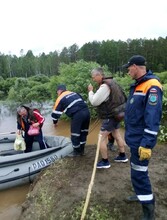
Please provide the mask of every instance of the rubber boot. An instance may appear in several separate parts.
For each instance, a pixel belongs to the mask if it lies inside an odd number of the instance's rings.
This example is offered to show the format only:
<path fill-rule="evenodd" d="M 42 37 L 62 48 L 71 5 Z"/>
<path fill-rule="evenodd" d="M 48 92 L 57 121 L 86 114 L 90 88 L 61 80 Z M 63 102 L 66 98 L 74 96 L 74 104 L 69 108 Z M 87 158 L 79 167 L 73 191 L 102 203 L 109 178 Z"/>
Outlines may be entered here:
<path fill-rule="evenodd" d="M 82 156 L 86 154 L 84 152 L 85 146 L 85 144 L 81 144 L 80 147 L 80 151 Z"/>
<path fill-rule="evenodd" d="M 137 196 L 135 195 L 131 195 L 133 196 L 128 196 L 126 200 L 128 202 L 139 202 L 139 200 Z"/>
<path fill-rule="evenodd" d="M 68 156 L 68 157 L 72 157 L 83 156 L 83 150 L 81 149 L 81 145 L 79 148 L 75 148 L 74 147 L 73 152 L 71 152 Z"/>
<path fill-rule="evenodd" d="M 143 214 L 143 216 L 141 220 L 155 220 L 155 212 L 154 214 L 155 205 L 153 204 L 142 204 Z"/>

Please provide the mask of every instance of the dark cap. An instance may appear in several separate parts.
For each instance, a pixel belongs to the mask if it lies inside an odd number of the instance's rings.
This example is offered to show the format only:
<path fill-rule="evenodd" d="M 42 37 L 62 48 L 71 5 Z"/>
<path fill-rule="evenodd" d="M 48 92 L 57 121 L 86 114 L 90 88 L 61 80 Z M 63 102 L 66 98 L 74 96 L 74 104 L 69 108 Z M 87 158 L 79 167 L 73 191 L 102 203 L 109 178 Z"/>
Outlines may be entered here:
<path fill-rule="evenodd" d="M 66 86 L 63 84 L 61 84 L 57 86 L 57 92 L 59 90 L 66 91 Z"/>
<path fill-rule="evenodd" d="M 134 64 L 140 66 L 146 66 L 146 60 L 143 56 L 139 55 L 135 55 L 133 56 L 129 59 L 128 63 L 122 66 L 123 68 L 127 68 Z"/>

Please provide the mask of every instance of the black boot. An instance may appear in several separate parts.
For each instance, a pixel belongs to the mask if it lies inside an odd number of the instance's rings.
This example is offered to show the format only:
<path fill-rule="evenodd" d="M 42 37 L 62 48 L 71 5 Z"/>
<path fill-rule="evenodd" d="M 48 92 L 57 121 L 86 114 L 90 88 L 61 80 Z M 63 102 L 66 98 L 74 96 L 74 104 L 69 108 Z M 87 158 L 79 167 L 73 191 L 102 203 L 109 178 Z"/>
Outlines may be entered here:
<path fill-rule="evenodd" d="M 155 220 L 154 209 L 155 209 L 155 205 L 153 204 L 142 204 L 143 214 L 143 218 L 140 220 Z"/>
<path fill-rule="evenodd" d="M 66 156 L 71 157 L 83 156 L 84 155 L 82 150 L 80 146 L 79 148 L 74 148 L 73 152 Z"/>
<path fill-rule="evenodd" d="M 137 196 L 135 195 L 131 195 L 133 196 L 128 196 L 126 199 L 127 202 L 139 202 L 139 200 Z"/>
<path fill-rule="evenodd" d="M 85 155 L 84 151 L 85 147 L 85 144 L 81 144 L 80 147 L 80 153 L 83 155 Z"/>

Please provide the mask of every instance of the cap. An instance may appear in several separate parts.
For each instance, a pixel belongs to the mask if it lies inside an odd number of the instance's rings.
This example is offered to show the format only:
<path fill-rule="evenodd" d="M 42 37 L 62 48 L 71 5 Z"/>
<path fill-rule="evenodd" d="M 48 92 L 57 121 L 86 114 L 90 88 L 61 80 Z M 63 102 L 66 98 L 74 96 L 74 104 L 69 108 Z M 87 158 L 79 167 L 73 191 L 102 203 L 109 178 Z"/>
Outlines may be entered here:
<path fill-rule="evenodd" d="M 66 86 L 63 84 L 61 84 L 57 86 L 57 92 L 59 90 L 66 91 Z"/>
<path fill-rule="evenodd" d="M 146 60 L 143 56 L 139 55 L 135 55 L 133 56 L 129 59 L 128 63 L 122 66 L 123 68 L 127 68 L 134 64 L 140 66 L 146 66 Z"/>

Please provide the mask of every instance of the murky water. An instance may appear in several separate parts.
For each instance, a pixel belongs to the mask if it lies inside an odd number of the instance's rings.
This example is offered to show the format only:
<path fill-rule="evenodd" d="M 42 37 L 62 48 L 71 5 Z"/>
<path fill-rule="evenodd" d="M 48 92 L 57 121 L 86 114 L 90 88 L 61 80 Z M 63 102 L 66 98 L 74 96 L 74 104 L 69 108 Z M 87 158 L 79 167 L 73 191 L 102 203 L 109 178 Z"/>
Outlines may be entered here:
<path fill-rule="evenodd" d="M 17 220 L 19 215 L 20 215 L 21 210 L 21 206 L 20 205 L 25 201 L 27 193 L 28 193 L 29 189 L 29 185 L 23 185 L 25 186 L 21 186 L 13 188 L 6 190 L 0 192 L 0 220 Z"/>
<path fill-rule="evenodd" d="M 20 205 L 25 201 L 27 193 L 28 193 L 29 189 L 29 185 L 25 185 L 2 191 L 0 191 L 0 220 L 17 220 L 18 217 L 20 213 L 21 209 Z M 15 135 L 9 133 L 14 132 L 16 131 L 16 116 L 14 113 L 10 113 L 6 108 L 1 107 L 0 112 L 0 139 L 5 137 L 9 135 Z M 43 127 L 43 131 L 44 135 L 60 135 L 70 137 L 70 122 L 65 122 L 61 120 L 59 122 L 56 128 L 54 127 L 49 113 L 45 117 L 45 122 Z M 90 134 L 88 135 L 87 144 L 97 144 L 99 129 L 100 123 L 98 122 L 92 122 L 90 126 Z"/>

